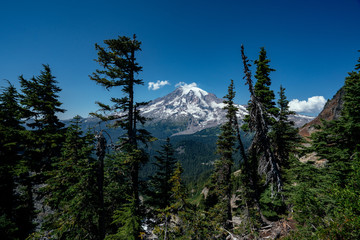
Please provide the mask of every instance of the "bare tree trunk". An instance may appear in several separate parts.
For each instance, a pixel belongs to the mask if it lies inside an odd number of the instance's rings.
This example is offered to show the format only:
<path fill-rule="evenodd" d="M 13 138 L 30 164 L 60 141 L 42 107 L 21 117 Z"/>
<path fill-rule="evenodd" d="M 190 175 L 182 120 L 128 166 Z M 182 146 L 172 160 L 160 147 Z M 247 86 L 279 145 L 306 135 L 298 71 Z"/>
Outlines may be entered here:
<path fill-rule="evenodd" d="M 165 227 L 164 240 L 167 240 L 167 236 L 168 226 L 168 217 L 169 216 L 165 215 Z"/>
<path fill-rule="evenodd" d="M 104 182 L 104 159 L 106 151 L 106 140 L 101 130 L 100 132 L 96 137 L 97 141 L 96 150 L 96 154 L 98 157 L 98 168 L 97 170 L 98 174 L 97 179 L 98 183 L 99 199 L 99 218 L 98 222 L 99 232 L 99 239 L 101 240 L 105 238 L 105 219 L 104 198 L 104 192 L 103 188 Z"/>

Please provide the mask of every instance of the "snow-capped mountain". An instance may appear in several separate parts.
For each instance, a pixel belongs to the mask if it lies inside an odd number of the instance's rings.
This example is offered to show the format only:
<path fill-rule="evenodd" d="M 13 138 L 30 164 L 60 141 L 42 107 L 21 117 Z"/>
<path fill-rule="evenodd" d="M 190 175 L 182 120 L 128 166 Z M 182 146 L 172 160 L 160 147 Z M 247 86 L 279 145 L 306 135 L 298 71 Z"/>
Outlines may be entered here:
<path fill-rule="evenodd" d="M 190 84 L 184 84 L 166 96 L 154 100 L 141 110 L 143 115 L 144 116 L 150 118 L 152 123 L 163 122 L 177 122 L 183 124 L 183 129 L 173 135 L 191 134 L 207 128 L 214 127 L 222 124 L 226 120 L 223 99 L 218 98 L 213 94 L 201 89 L 194 83 Z M 298 115 L 293 119 L 302 125 L 312 120 L 314 118 Z M 242 105 L 236 105 L 239 110 L 237 114 L 239 119 L 242 120 L 247 113 L 246 107 Z"/>
<path fill-rule="evenodd" d="M 222 100 L 213 94 L 201 89 L 194 83 L 190 84 L 183 84 L 172 92 L 165 96 L 156 99 L 140 109 L 143 116 L 148 118 L 145 128 L 158 138 L 165 138 L 169 136 L 192 134 L 205 129 L 219 126 L 226 121 L 226 110 L 223 109 L 225 105 Z M 83 126 L 85 132 L 87 128 L 106 128 L 105 123 L 100 123 L 99 119 L 92 117 L 83 120 Z M 300 127 L 314 119 L 312 117 L 301 115 L 291 116 L 291 120 L 295 122 L 295 127 Z M 248 113 L 245 105 L 236 105 L 239 109 L 237 113 L 240 125 L 244 118 Z M 111 129 L 107 131 L 115 131 L 119 136 L 119 131 Z M 69 124 L 70 120 L 65 122 Z"/>
<path fill-rule="evenodd" d="M 186 129 L 176 134 L 191 134 L 204 129 L 217 126 L 224 122 L 226 113 L 223 108 L 224 106 L 223 99 L 218 98 L 213 94 L 205 91 L 197 87 L 195 83 L 192 84 L 184 84 L 177 88 L 176 90 L 165 96 L 154 100 L 148 105 L 142 109 L 143 116 L 151 118 L 153 122 L 165 121 L 176 122 L 181 122 L 186 125 Z M 237 105 L 239 109 L 238 116 L 241 120 L 247 112 L 245 106 Z"/>

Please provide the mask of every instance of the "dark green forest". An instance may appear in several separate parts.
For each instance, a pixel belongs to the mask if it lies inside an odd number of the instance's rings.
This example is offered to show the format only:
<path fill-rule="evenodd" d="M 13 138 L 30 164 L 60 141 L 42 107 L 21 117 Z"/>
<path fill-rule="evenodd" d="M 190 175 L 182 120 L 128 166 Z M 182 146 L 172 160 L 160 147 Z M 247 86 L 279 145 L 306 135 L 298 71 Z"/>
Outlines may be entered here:
<path fill-rule="evenodd" d="M 271 89 L 271 65 L 265 49 L 260 47 L 259 57 L 251 64 L 242 45 L 240 67 L 244 72 L 241 84 L 250 94 L 248 113 L 243 123 L 235 116 L 238 110 L 234 102 L 236 91 L 233 80 L 229 80 L 228 92 L 224 97 L 226 120 L 222 126 L 204 130 L 193 135 L 190 140 L 188 135 L 170 136 L 172 126 L 161 129 L 151 126 L 146 128 L 149 119 L 144 118 L 139 110 L 147 102 L 136 102 L 136 89 L 145 83 L 140 78 L 142 67 L 136 60 L 141 50 L 141 42 L 134 37 L 120 36 L 95 45 L 99 67 L 89 75 L 90 80 L 109 90 L 118 89 L 123 93 L 120 97 L 110 99 L 112 106 L 97 101 L 99 110 L 90 114 L 103 122 L 102 128 L 92 129 L 84 126 L 79 115 L 66 124 L 56 116 L 64 111 L 59 95 L 60 89 L 49 65 L 43 65 L 38 75 L 29 79 L 19 76 L 20 90 L 8 81 L 2 88 L 0 96 L 0 239 L 92 239 L 97 240 L 130 239 L 360 239 L 360 58 L 344 81 L 344 102 L 340 118 L 330 121 L 322 121 L 310 138 L 303 138 L 288 116 L 296 114 L 289 109 L 284 86 L 278 90 Z M 306 161 L 299 160 L 310 153 L 317 157 Z M 117 135 L 117 139 L 109 138 L 109 133 Z"/>

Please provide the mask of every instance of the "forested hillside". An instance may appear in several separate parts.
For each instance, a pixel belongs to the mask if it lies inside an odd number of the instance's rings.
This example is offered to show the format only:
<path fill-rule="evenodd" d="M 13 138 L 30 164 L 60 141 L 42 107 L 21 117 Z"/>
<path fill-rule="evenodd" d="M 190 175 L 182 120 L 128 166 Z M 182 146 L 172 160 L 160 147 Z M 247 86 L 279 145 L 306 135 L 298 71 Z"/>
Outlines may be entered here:
<path fill-rule="evenodd" d="M 295 113 L 290 111 L 284 85 L 274 91 L 271 87 L 271 74 L 273 70 L 265 48 L 260 48 L 259 55 L 252 67 L 242 45 L 241 49 L 242 67 L 244 73 L 241 84 L 250 94 L 244 124 L 238 118 L 239 106 L 234 103 L 236 91 L 233 79 L 228 81 L 228 90 L 222 105 L 225 111 L 220 127 L 210 128 L 188 135 L 177 135 L 170 137 L 176 125 L 153 131 L 155 126 L 145 125 L 150 119 L 143 117 L 141 109 L 148 103 L 135 101 L 138 88 L 144 84 L 141 78 L 142 66 L 137 61 L 141 48 L 141 42 L 134 37 L 121 36 L 94 45 L 98 55 L 96 61 L 99 65 L 90 76 L 90 80 L 109 90 L 115 89 L 121 93 L 118 97 L 109 99 L 112 105 L 97 102 L 99 110 L 90 114 L 101 123 L 97 128 L 88 128 L 79 116 L 66 124 L 59 120 L 58 114 L 65 111 L 59 98 L 60 89 L 49 65 L 44 65 L 39 75 L 29 79 L 19 76 L 20 90 L 9 82 L 3 87 L 0 96 L 0 233 L 1 239 L 169 239 L 360 239 L 360 58 L 345 80 L 340 114 L 333 120 L 320 120 L 314 132 L 305 139 L 300 136 L 299 131 L 291 120 Z M 302 158 L 309 155 L 313 158 Z"/>

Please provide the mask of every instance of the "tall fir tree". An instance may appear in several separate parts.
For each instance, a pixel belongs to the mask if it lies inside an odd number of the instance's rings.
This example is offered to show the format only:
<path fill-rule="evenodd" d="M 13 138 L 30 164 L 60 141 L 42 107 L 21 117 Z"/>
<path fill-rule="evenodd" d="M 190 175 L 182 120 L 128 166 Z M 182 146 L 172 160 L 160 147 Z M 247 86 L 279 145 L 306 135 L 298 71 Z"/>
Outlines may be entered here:
<path fill-rule="evenodd" d="M 262 104 L 264 109 L 266 113 L 265 119 L 269 125 L 273 124 L 275 120 L 273 116 L 277 116 L 279 110 L 276 106 L 275 100 L 275 96 L 274 92 L 270 89 L 271 83 L 270 72 L 276 71 L 269 66 L 270 61 L 267 57 L 266 49 L 263 46 L 260 51 L 258 60 L 255 60 L 254 62 L 256 66 L 256 71 L 254 76 L 257 80 L 254 87 L 254 91 L 255 95 Z"/>
<path fill-rule="evenodd" d="M 9 86 L 3 88 L 0 97 L 0 181 L 0 190 L 2 194 L 0 198 L 0 235 L 5 239 L 20 239 L 26 237 L 20 230 L 26 225 L 25 229 L 31 228 L 31 222 L 26 222 L 21 213 L 24 209 L 24 202 L 21 201 L 22 196 L 20 192 L 16 191 L 17 185 L 17 173 L 20 166 L 21 158 L 21 153 L 23 150 L 23 142 L 21 141 L 24 131 L 23 123 L 21 120 L 23 110 L 19 103 L 19 95 L 15 87 L 8 81 Z"/>
<path fill-rule="evenodd" d="M 143 151 L 138 147 L 138 141 L 145 143 L 150 140 L 150 135 L 145 129 L 138 129 L 137 123 L 145 124 L 145 118 L 140 116 L 139 108 L 147 103 L 135 103 L 134 98 L 134 87 L 137 85 L 143 85 L 143 81 L 136 78 L 143 68 L 136 62 L 136 53 L 141 50 L 140 46 L 141 42 L 137 41 L 135 34 L 132 39 L 125 36 L 119 36 L 118 39 L 111 39 L 103 41 L 107 47 L 103 47 L 97 44 L 95 46 L 98 53 L 98 58 L 96 61 L 101 65 L 102 69 L 95 72 L 89 78 L 107 89 L 115 87 L 119 87 L 125 96 L 122 98 L 111 98 L 111 102 L 115 105 L 111 106 L 99 102 L 97 103 L 101 109 L 105 114 L 94 113 L 93 115 L 105 121 L 114 120 L 114 127 L 119 127 L 125 130 L 127 134 L 122 140 L 117 149 L 125 152 L 129 155 L 123 159 L 124 163 L 128 165 L 131 185 L 127 207 L 123 212 L 126 219 L 118 220 L 118 222 L 124 222 L 123 227 L 128 229 L 120 229 L 119 233 L 125 233 L 129 234 L 128 239 L 140 239 L 141 223 L 140 203 L 139 194 L 139 171 L 141 164 L 147 161 L 147 158 Z M 122 214 L 116 214 L 121 218 Z"/>
<path fill-rule="evenodd" d="M 155 157 L 156 161 L 154 164 L 157 170 L 153 176 L 150 176 L 148 187 L 148 198 L 147 203 L 153 211 L 151 211 L 153 216 L 150 216 L 154 221 L 157 226 L 158 231 L 160 236 L 162 236 L 167 240 L 169 233 L 172 210 L 171 205 L 174 203 L 175 199 L 174 193 L 172 191 L 174 186 L 172 181 L 176 165 L 176 160 L 174 156 L 174 150 L 169 138 L 167 138 L 165 144 L 161 146 L 161 149 Z"/>
<path fill-rule="evenodd" d="M 214 206 L 210 210 L 216 219 L 217 223 L 225 229 L 230 230 L 233 228 L 232 221 L 231 196 L 232 185 L 231 181 L 232 167 L 234 163 L 233 157 L 235 150 L 235 141 L 236 141 L 234 120 L 236 116 L 237 109 L 233 102 L 235 95 L 233 79 L 228 88 L 228 94 L 224 98 L 227 100 L 224 100 L 225 107 L 223 108 L 227 111 L 226 118 L 226 122 L 221 127 L 221 132 L 217 141 L 217 152 L 221 158 L 215 162 L 214 171 L 212 175 L 213 192 L 212 194 L 215 198 Z"/>
<path fill-rule="evenodd" d="M 243 129 L 252 131 L 255 133 L 253 141 L 249 150 L 249 155 L 253 163 L 253 167 L 258 167 L 260 175 L 266 175 L 265 186 L 269 183 L 274 184 L 277 192 L 281 191 L 283 185 L 279 168 L 279 160 L 273 150 L 271 145 L 272 141 L 270 137 L 271 128 L 276 123 L 276 119 L 279 114 L 279 110 L 275 104 L 275 96 L 273 92 L 270 88 L 271 83 L 270 74 L 275 69 L 271 69 L 269 65 L 270 60 L 267 57 L 265 49 L 261 48 L 259 55 L 259 59 L 255 61 L 256 66 L 256 72 L 255 77 L 257 81 L 253 87 L 251 76 L 249 60 L 245 57 L 243 46 L 242 47 L 242 56 L 244 64 L 244 68 L 246 83 L 249 87 L 249 91 L 251 96 L 248 107 L 249 115 L 244 119 L 246 123 L 243 125 Z M 253 183 L 257 183 L 255 179 Z"/>
<path fill-rule="evenodd" d="M 26 124 L 29 129 L 24 136 L 24 142 L 25 150 L 23 154 L 22 165 L 22 170 L 20 175 L 21 185 L 26 193 L 27 212 L 24 217 L 32 221 L 36 218 L 34 203 L 35 195 L 38 199 L 42 198 L 37 190 L 42 183 L 43 185 L 46 179 L 44 172 L 49 171 L 52 167 L 53 160 L 60 156 L 60 150 L 62 145 L 64 133 L 64 125 L 58 118 L 57 114 L 66 111 L 60 108 L 62 104 L 58 99 L 58 93 L 62 90 L 57 86 L 57 82 L 52 74 L 50 67 L 47 65 L 43 65 L 44 69 L 39 76 L 26 80 L 23 76 L 19 76 L 22 94 L 19 101 L 24 108 L 24 113 L 22 117 L 26 120 Z"/>
<path fill-rule="evenodd" d="M 80 129 L 80 117 L 75 117 L 65 133 L 65 141 L 61 150 L 61 157 L 53 165 L 53 169 L 47 173 L 48 179 L 44 188 L 42 189 L 46 196 L 45 204 L 49 209 L 51 213 L 47 216 L 43 225 L 44 234 L 57 239 L 100 239 L 99 233 L 98 220 L 99 216 L 98 211 L 98 191 L 96 181 L 96 163 L 93 157 L 94 151 L 94 136 L 88 133 L 83 133 Z"/>
<path fill-rule="evenodd" d="M 279 111 L 278 118 L 272 129 L 271 135 L 272 139 L 274 152 L 277 157 L 279 161 L 279 165 L 282 171 L 289 168 L 289 162 L 290 154 L 296 153 L 299 148 L 299 144 L 301 141 L 300 135 L 298 133 L 298 129 L 295 129 L 294 122 L 289 119 L 290 115 L 295 115 L 295 112 L 289 110 L 289 102 L 286 97 L 285 93 L 285 89 L 281 85 L 280 87 L 278 103 L 278 107 Z"/>
<path fill-rule="evenodd" d="M 156 161 L 154 164 L 157 170 L 153 176 L 150 176 L 149 185 L 149 198 L 150 196 L 149 202 L 152 206 L 156 208 L 163 209 L 170 205 L 171 199 L 171 192 L 172 186 L 169 181 L 173 174 L 175 167 L 176 160 L 174 156 L 174 150 L 169 138 L 167 138 L 166 143 L 161 146 L 161 150 L 159 151 L 157 156 L 155 156 Z"/>
<path fill-rule="evenodd" d="M 29 145 L 27 148 L 30 152 L 29 153 L 32 160 L 32 171 L 39 172 L 46 170 L 51 167 L 51 158 L 56 157 L 60 155 L 61 143 L 63 141 L 64 125 L 58 118 L 57 114 L 65 112 L 65 109 L 60 108 L 62 104 L 58 99 L 59 98 L 58 93 L 62 90 L 57 86 L 57 82 L 52 74 L 49 65 L 43 65 L 44 69 L 39 76 L 27 80 L 22 76 L 19 77 L 22 90 L 21 103 L 25 109 L 24 117 L 28 120 L 26 124 L 31 130 L 28 135 Z"/>
<path fill-rule="evenodd" d="M 270 89 L 271 83 L 270 72 L 276 71 L 269 66 L 270 61 L 267 57 L 267 53 L 264 47 L 260 48 L 259 58 L 253 62 L 256 64 L 256 71 L 254 76 L 256 80 L 253 90 L 258 102 L 260 102 L 264 111 L 264 117 L 266 124 L 270 126 L 276 122 L 275 118 L 280 110 L 276 107 L 275 96 L 274 92 Z M 245 123 L 243 127 L 244 130 L 248 130 L 248 123 L 250 120 L 249 115 L 245 117 Z M 250 99 L 248 106 L 248 110 L 251 111 L 253 104 Z"/>
<path fill-rule="evenodd" d="M 260 80 L 258 87 L 254 87 L 252 81 L 249 61 L 245 55 L 244 48 L 242 45 L 241 50 L 246 83 L 248 85 L 250 94 L 249 110 L 249 114 L 245 121 L 246 121 L 245 130 L 251 130 L 254 134 L 253 140 L 248 151 L 249 161 L 251 164 L 250 170 L 253 185 L 252 190 L 251 188 L 253 201 L 262 222 L 269 223 L 269 222 L 262 213 L 259 200 L 261 195 L 264 191 L 266 186 L 270 186 L 272 190 L 272 195 L 275 195 L 274 192 L 281 192 L 283 187 L 282 175 L 279 168 L 279 161 L 274 153 L 272 146 L 272 142 L 269 134 L 271 128 L 275 123 L 274 114 L 276 117 L 278 110 L 274 107 L 273 98 L 274 100 L 273 93 L 266 86 L 270 86 L 269 77 L 269 73 L 271 70 L 268 66 L 269 60 L 266 59 L 266 53 L 264 49 L 261 50 L 259 60 L 256 61 L 257 66 L 257 75 L 258 81 Z M 256 90 L 262 89 L 259 86 L 265 87 L 260 92 Z"/>
<path fill-rule="evenodd" d="M 275 156 L 278 161 L 278 165 L 284 184 L 289 184 L 291 178 L 288 179 L 284 177 L 288 171 L 291 163 L 290 158 L 294 158 L 294 154 L 299 153 L 301 138 L 298 133 L 298 129 L 294 127 L 294 122 L 288 119 L 290 116 L 295 114 L 295 112 L 289 110 L 289 102 L 286 98 L 284 87 L 280 86 L 278 105 L 279 112 L 277 121 L 273 125 L 269 134 L 271 141 L 271 145 Z M 263 213 L 268 219 L 274 220 L 278 220 L 287 210 L 283 194 L 273 194 L 270 185 L 261 196 L 260 200 Z"/>

